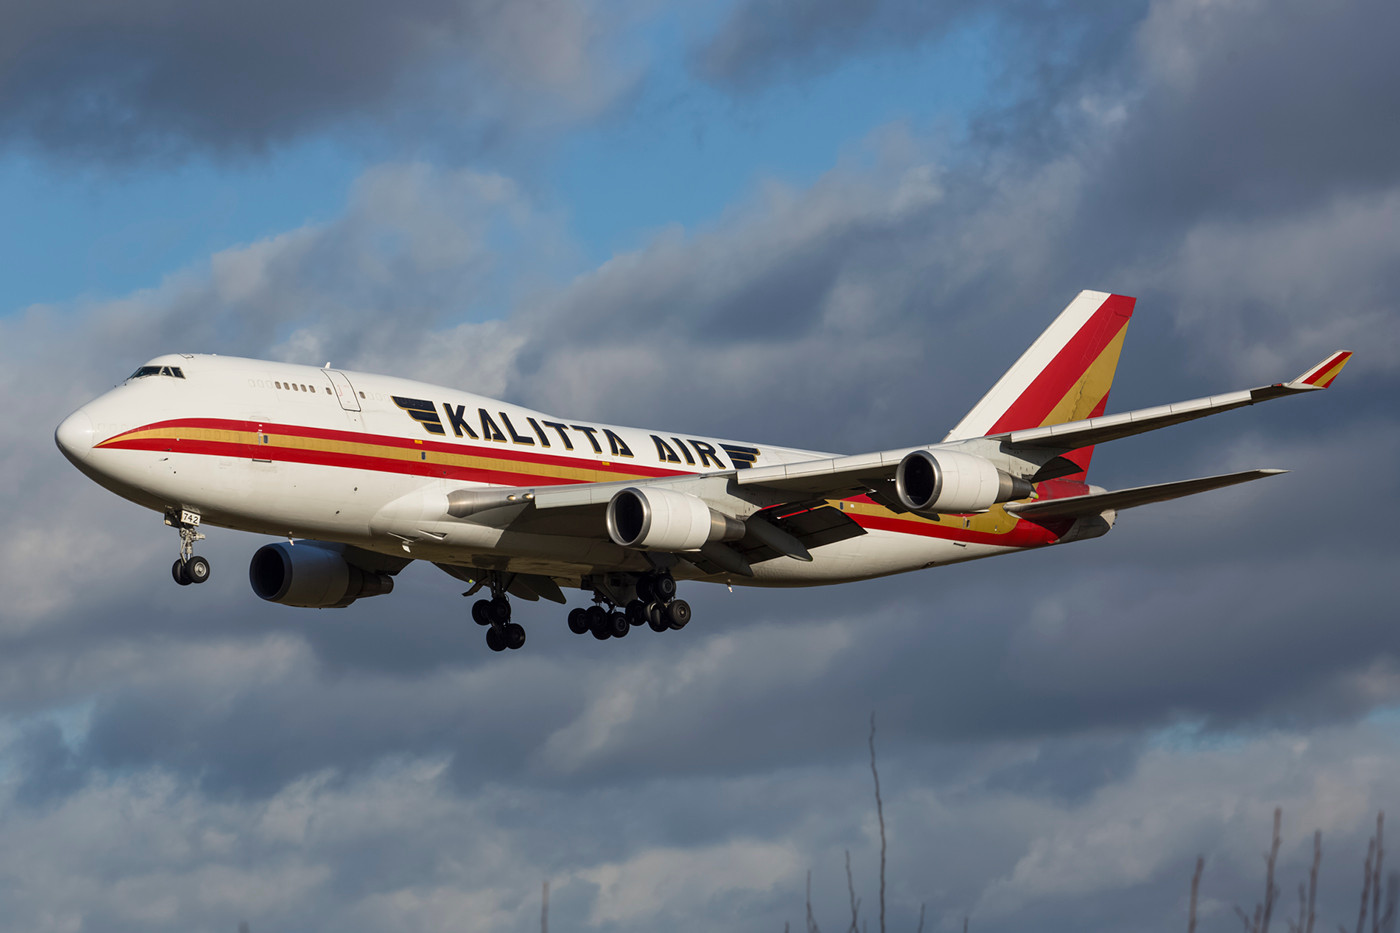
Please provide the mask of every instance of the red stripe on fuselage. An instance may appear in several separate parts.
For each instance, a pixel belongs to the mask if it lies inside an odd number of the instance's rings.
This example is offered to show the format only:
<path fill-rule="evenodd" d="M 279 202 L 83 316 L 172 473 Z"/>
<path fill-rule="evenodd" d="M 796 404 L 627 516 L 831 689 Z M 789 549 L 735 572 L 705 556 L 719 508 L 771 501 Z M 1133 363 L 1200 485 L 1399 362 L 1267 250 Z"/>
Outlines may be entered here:
<path fill-rule="evenodd" d="M 368 454 L 351 454 L 269 445 L 173 438 L 146 438 L 122 440 L 130 435 L 147 431 L 186 428 L 242 432 L 280 437 L 293 437 L 389 448 L 472 456 L 543 466 L 595 470 L 634 476 L 656 477 L 682 475 L 687 472 L 636 464 L 629 459 L 595 460 L 524 451 L 514 447 L 501 447 L 467 443 L 455 443 L 277 423 L 221 419 L 177 419 L 143 425 L 96 444 L 97 448 L 153 450 L 177 449 L 182 452 L 314 463 L 322 462 L 307 455 L 338 459 L 325 465 L 353 466 L 356 459 L 384 459 L 388 463 L 404 465 L 402 470 L 367 467 L 383 472 L 402 472 L 417 475 L 453 475 L 476 471 L 444 464 L 420 464 L 428 470 L 408 469 L 417 465 L 410 461 L 376 458 Z M 496 471 L 503 475 L 522 477 L 538 485 L 539 476 L 525 472 Z M 549 484 L 567 484 L 581 481 L 547 477 Z M 513 485 L 518 481 L 482 480 Z"/>

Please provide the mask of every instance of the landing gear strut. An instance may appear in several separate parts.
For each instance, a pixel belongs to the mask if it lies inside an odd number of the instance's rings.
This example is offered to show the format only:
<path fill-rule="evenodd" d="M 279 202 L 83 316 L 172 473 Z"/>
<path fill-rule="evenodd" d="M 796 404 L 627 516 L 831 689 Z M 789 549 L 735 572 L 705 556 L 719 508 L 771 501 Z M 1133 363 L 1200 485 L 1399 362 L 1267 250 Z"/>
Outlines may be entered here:
<path fill-rule="evenodd" d="M 177 529 L 181 538 L 180 556 L 172 566 L 172 576 L 175 582 L 181 586 L 206 582 L 210 577 L 211 568 L 207 559 L 193 554 L 194 543 L 206 537 L 197 531 L 201 518 L 199 513 L 188 510 L 182 510 L 177 514 L 173 512 L 166 514 L 165 523 Z"/>
<path fill-rule="evenodd" d="M 507 582 L 499 572 L 490 572 L 464 595 L 470 596 L 484 585 L 489 586 L 493 595 L 489 598 L 478 599 L 471 607 L 471 616 L 478 625 L 487 627 L 486 640 L 489 649 L 496 652 L 519 649 L 526 642 L 526 631 L 520 624 L 511 622 L 511 605 L 506 595 Z"/>

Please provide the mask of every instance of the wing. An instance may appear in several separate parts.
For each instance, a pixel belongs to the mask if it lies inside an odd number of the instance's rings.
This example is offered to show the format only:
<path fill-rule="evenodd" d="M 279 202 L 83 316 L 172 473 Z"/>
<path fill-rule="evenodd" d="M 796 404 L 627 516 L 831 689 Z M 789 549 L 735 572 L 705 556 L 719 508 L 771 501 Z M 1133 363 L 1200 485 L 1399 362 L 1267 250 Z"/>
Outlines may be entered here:
<path fill-rule="evenodd" d="M 907 448 L 749 469 L 737 473 L 737 484 L 785 491 L 791 494 L 832 498 L 866 492 L 891 507 L 901 508 L 896 501 L 892 505 L 891 485 L 900 462 L 913 451 L 961 450 L 986 458 L 1006 472 L 1034 481 L 1055 478 L 1054 460 L 1058 455 L 1092 445 L 1154 430 L 1265 401 L 1328 388 L 1353 354 L 1339 350 L 1291 381 L 1124 413 L 916 448 Z M 1065 469 L 1072 473 L 1081 467 L 1068 463 Z"/>

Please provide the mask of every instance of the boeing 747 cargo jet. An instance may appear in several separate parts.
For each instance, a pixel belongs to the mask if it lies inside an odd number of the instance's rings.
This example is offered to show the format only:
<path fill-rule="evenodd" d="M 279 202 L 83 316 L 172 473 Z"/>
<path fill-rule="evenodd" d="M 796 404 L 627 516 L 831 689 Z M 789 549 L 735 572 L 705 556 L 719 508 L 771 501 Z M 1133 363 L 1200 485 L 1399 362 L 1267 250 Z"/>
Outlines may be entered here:
<path fill-rule="evenodd" d="M 454 389 L 386 376 L 214 355 L 162 355 L 139 367 L 125 382 L 73 413 L 56 428 L 56 444 L 75 466 L 110 491 L 161 514 L 181 537 L 172 577 L 181 585 L 207 581 L 211 565 L 192 550 L 208 525 L 286 538 L 255 551 L 249 569 L 252 588 L 264 600 L 300 607 L 334 608 L 392 591 L 394 576 L 413 560 L 429 561 L 482 594 L 470 610 L 492 650 L 519 649 L 527 636 L 512 616 L 510 597 L 565 603 L 564 588 L 584 590 L 593 604 L 567 613 L 570 630 L 600 639 L 621 637 L 643 622 L 656 632 L 685 627 L 692 610 L 677 594 L 677 580 L 756 586 L 805 586 L 842 583 L 1097 537 L 1110 531 L 1120 510 L 1270 476 L 1281 470 L 1260 469 L 1112 491 L 1085 483 L 1095 445 L 1271 399 L 1327 388 L 1352 354 L 1338 351 L 1291 381 L 1116 415 L 1103 414 L 1135 299 L 1088 290 L 1080 294 L 940 443 L 850 456 L 593 423 L 555 416 Z"/>

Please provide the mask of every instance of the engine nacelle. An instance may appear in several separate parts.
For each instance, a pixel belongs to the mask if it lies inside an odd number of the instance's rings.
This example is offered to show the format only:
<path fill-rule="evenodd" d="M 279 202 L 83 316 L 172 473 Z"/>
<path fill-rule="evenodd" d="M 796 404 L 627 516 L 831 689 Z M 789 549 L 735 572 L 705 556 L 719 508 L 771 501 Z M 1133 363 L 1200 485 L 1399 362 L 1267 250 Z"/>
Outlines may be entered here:
<path fill-rule="evenodd" d="M 1029 496 L 1033 488 L 1028 481 L 1002 472 L 991 462 L 981 457 L 956 451 L 915 450 L 904 456 L 896 471 L 896 493 L 902 505 L 914 512 L 943 513 L 961 513 L 985 511 L 995 504 Z"/>
<path fill-rule="evenodd" d="M 674 551 L 695 550 L 710 542 L 737 540 L 745 535 L 745 524 L 713 510 L 699 497 L 667 489 L 630 487 L 617 492 L 609 503 L 606 515 L 607 530 L 612 541 L 622 547 Z"/>
<path fill-rule="evenodd" d="M 263 546 L 252 557 L 249 568 L 250 583 L 255 593 L 263 599 L 286 605 L 313 608 L 338 608 L 348 606 L 357 599 L 392 592 L 393 578 L 386 574 L 363 570 L 350 564 L 336 551 L 309 543 L 294 546 L 278 543 Z"/>

